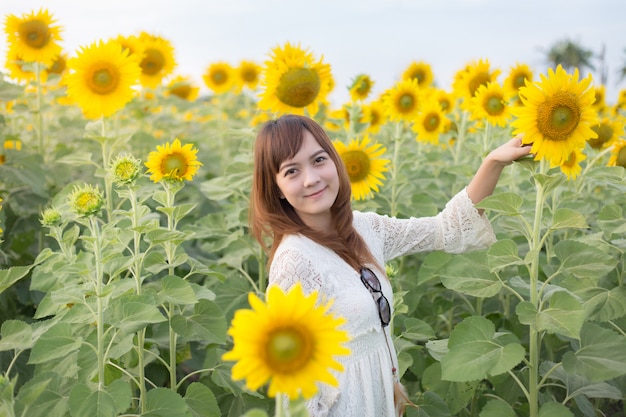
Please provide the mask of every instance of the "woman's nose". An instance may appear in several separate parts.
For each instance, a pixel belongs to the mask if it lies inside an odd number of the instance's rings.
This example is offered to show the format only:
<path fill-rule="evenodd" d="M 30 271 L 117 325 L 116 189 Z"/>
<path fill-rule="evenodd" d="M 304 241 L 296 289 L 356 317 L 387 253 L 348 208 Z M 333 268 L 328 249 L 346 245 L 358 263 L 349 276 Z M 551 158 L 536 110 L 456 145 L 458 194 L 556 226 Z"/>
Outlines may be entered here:
<path fill-rule="evenodd" d="M 306 169 L 304 175 L 304 184 L 302 184 L 306 187 L 313 185 L 319 182 L 320 178 L 319 175 L 315 169 Z"/>

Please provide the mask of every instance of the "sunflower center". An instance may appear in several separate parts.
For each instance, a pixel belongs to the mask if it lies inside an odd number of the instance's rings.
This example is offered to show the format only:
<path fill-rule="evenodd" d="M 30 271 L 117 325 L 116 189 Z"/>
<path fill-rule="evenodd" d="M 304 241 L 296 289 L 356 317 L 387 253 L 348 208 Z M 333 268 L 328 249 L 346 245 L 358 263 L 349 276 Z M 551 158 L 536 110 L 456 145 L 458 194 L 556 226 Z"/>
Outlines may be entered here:
<path fill-rule="evenodd" d="M 576 154 L 576 152 L 571 152 L 569 156 L 566 160 L 562 162 L 562 165 L 568 168 L 571 168 L 575 166 L 577 161 Z"/>
<path fill-rule="evenodd" d="M 313 347 L 309 335 L 299 329 L 291 328 L 276 329 L 270 336 L 269 334 L 266 350 L 268 365 L 274 370 L 278 372 L 285 373 L 295 372 L 302 369 L 311 359 L 313 355 Z"/>
<path fill-rule="evenodd" d="M 412 73 L 412 78 L 417 80 L 418 84 L 422 84 L 426 78 L 425 72 L 422 70 L 418 70 Z"/>
<path fill-rule="evenodd" d="M 504 103 L 501 97 L 491 96 L 485 100 L 484 105 L 485 110 L 488 114 L 493 115 L 498 115 L 502 114 L 505 108 Z"/>
<path fill-rule="evenodd" d="M 110 94 L 116 90 L 120 80 L 120 75 L 118 69 L 106 63 L 105 63 L 99 65 L 91 71 L 91 76 L 87 83 L 89 89 L 97 94 L 104 95 Z"/>
<path fill-rule="evenodd" d="M 593 125 L 592 130 L 599 136 L 596 138 L 592 138 L 588 139 L 588 142 L 592 148 L 596 149 L 600 148 L 612 138 L 614 133 L 613 128 L 609 125 L 605 123 L 601 123 L 600 125 L 594 126 Z"/>
<path fill-rule="evenodd" d="M 18 29 L 20 37 L 29 47 L 33 48 L 40 49 L 46 46 L 50 39 L 50 34 L 48 25 L 45 22 L 37 20 L 32 20 L 30 21 L 22 22 Z"/>
<path fill-rule="evenodd" d="M 294 68 L 289 70 L 282 75 L 278 86 L 276 90 L 276 95 L 279 100 L 285 104 L 294 107 L 304 107 L 312 103 L 317 97 L 321 88 L 321 81 L 319 75 L 315 70 L 304 68 Z"/>
<path fill-rule="evenodd" d="M 415 107 L 417 103 L 415 97 L 411 94 L 403 94 L 397 99 L 398 110 L 403 113 L 410 113 Z"/>
<path fill-rule="evenodd" d="M 170 89 L 170 93 L 179 97 L 179 98 L 186 99 L 190 94 L 192 90 L 191 91 L 191 86 L 187 84 L 181 84 L 177 86 Z"/>
<path fill-rule="evenodd" d="M 166 175 L 163 175 L 174 179 L 183 177 L 186 173 L 188 169 L 188 164 L 186 158 L 182 155 L 178 153 L 174 153 L 163 158 L 161 165 L 161 171 Z"/>
<path fill-rule="evenodd" d="M 468 86 L 470 94 L 473 97 L 478 89 L 481 85 L 485 85 L 492 80 L 488 72 L 483 71 L 478 73 L 469 81 Z"/>
<path fill-rule="evenodd" d="M 548 139 L 554 141 L 567 141 L 571 134 L 576 128 L 580 119 L 580 108 L 575 95 L 564 91 L 561 91 L 548 98 L 545 102 L 538 106 L 537 113 L 537 127 L 541 134 Z"/>
<path fill-rule="evenodd" d="M 144 51 L 145 55 L 140 64 L 143 74 L 150 75 L 155 75 L 159 73 L 164 67 L 166 61 L 164 55 L 158 49 L 149 48 Z"/>
<path fill-rule="evenodd" d="M 351 183 L 355 183 L 366 179 L 370 172 L 370 160 L 368 156 L 365 152 L 358 150 L 353 150 L 343 153 L 342 158 L 346 167 Z"/>
<path fill-rule="evenodd" d="M 67 64 L 65 59 L 63 57 L 59 56 L 52 64 L 47 70 L 50 73 L 59 74 L 59 75 L 63 73 L 65 69 Z"/>
<path fill-rule="evenodd" d="M 523 74 L 519 74 L 513 78 L 513 87 L 517 89 L 521 88 L 521 87 L 525 86 L 525 84 L 526 76 Z"/>
<path fill-rule="evenodd" d="M 98 209 L 101 204 L 101 199 L 97 194 L 90 192 L 86 192 L 79 195 L 76 200 L 76 206 L 79 212 L 84 213 L 89 213 L 93 211 Z"/>
<path fill-rule="evenodd" d="M 437 130 L 439 126 L 441 121 L 440 117 L 438 113 L 431 113 L 424 118 L 423 126 L 427 132 L 432 132 Z"/>
<path fill-rule="evenodd" d="M 228 79 L 228 75 L 225 71 L 217 70 L 218 71 L 213 71 L 211 74 L 211 78 L 214 84 L 217 85 L 221 85 L 226 83 Z"/>
<path fill-rule="evenodd" d="M 258 77 L 258 75 L 256 71 L 251 69 L 252 70 L 247 70 L 242 72 L 241 74 L 241 78 L 247 83 L 251 83 L 257 81 Z"/>

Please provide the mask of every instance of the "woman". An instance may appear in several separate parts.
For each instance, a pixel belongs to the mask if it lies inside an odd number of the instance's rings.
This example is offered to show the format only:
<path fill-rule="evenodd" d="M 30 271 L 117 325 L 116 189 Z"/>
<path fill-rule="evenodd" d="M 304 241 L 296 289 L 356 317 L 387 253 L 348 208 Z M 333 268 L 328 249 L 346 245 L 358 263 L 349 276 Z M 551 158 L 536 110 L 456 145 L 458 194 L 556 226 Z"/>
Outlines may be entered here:
<path fill-rule="evenodd" d="M 277 285 L 285 291 L 300 281 L 306 293 L 317 290 L 324 301 L 333 300 L 333 313 L 346 319 L 345 330 L 349 332 L 351 356 L 337 358 L 345 370 L 337 375 L 339 384 L 337 388 L 320 383 L 318 394 L 306 403 L 310 416 L 361 417 L 380 417 L 401 415 L 394 404 L 394 388 L 400 387 L 396 373 L 397 359 L 387 325 L 392 315 L 393 296 L 391 284 L 385 274 L 385 262 L 405 254 L 436 250 L 458 253 L 485 248 L 496 240 L 488 219 L 473 206 L 493 192 L 503 168 L 517 159 L 529 154 L 530 147 L 521 145 L 521 138 L 514 138 L 490 153 L 482 163 L 471 182 L 449 202 L 444 210 L 435 217 L 398 219 L 372 213 L 353 211 L 351 204 L 351 185 L 343 163 L 324 130 L 314 121 L 304 116 L 286 115 L 263 126 L 255 142 L 251 219 L 252 231 L 259 242 L 267 248 L 269 256 L 269 285 Z"/>

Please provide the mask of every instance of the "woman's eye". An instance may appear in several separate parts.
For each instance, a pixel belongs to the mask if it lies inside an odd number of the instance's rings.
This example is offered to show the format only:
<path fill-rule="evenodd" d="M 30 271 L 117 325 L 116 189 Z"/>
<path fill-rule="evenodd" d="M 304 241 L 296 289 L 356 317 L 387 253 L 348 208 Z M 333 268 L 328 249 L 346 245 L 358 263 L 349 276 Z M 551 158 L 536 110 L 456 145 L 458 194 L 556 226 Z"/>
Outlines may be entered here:
<path fill-rule="evenodd" d="M 327 158 L 324 156 L 318 156 L 315 160 L 316 163 L 319 163 L 325 161 Z"/>

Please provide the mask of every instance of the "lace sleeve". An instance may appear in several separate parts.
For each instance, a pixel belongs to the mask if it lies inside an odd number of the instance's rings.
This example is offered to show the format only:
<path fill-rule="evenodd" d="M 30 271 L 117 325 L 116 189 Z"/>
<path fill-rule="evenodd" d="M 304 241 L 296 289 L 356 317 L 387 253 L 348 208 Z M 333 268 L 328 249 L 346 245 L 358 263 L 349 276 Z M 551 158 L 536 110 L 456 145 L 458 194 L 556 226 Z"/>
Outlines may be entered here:
<path fill-rule="evenodd" d="M 269 285 L 277 285 L 284 291 L 288 291 L 296 282 L 300 282 L 304 291 L 307 295 L 316 290 L 319 290 L 322 284 L 322 279 L 313 264 L 309 256 L 302 251 L 296 248 L 286 248 L 276 253 L 270 268 L 269 275 Z"/>
<path fill-rule="evenodd" d="M 405 254 L 437 250 L 441 250 L 451 253 L 460 253 L 483 249 L 495 242 L 496 238 L 490 223 L 484 214 L 480 215 L 464 188 L 448 202 L 443 210 L 438 215 L 431 217 L 400 219 L 384 216 L 375 215 L 371 216 L 370 231 L 374 236 L 367 236 L 368 232 L 364 232 L 366 241 L 371 242 L 378 240 L 386 261 Z"/>

